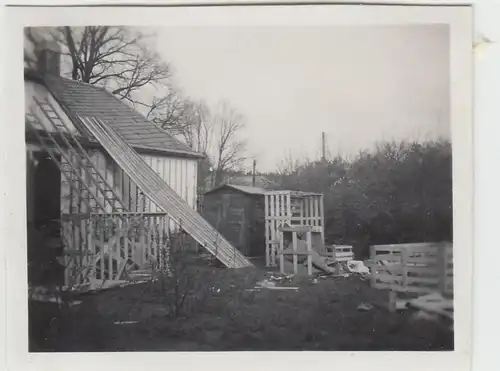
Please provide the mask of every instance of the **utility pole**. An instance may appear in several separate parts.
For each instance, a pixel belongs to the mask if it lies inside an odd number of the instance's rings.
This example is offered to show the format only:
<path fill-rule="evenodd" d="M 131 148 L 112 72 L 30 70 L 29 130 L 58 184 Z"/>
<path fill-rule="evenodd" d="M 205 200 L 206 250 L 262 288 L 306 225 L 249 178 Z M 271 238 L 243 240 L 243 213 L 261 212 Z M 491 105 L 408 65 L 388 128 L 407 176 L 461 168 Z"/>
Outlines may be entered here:
<path fill-rule="evenodd" d="M 256 181 L 256 161 L 254 158 L 253 162 L 252 177 L 252 186 L 255 187 Z"/>
<path fill-rule="evenodd" d="M 325 161 L 326 159 L 326 151 L 325 136 L 325 132 L 322 132 L 322 161 Z"/>

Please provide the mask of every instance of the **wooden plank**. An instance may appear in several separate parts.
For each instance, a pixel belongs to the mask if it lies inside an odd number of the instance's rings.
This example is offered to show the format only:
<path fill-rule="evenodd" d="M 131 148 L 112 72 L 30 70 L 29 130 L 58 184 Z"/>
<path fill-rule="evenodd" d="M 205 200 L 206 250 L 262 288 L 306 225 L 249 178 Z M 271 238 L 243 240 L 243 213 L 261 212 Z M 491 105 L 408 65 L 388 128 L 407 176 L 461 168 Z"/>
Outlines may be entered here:
<path fill-rule="evenodd" d="M 303 233 L 310 232 L 312 231 L 312 227 L 310 226 L 293 226 L 289 227 L 279 227 L 278 230 L 282 232 L 292 232 Z"/>
<path fill-rule="evenodd" d="M 290 224 L 292 224 L 292 220 L 291 222 L 293 216 L 292 207 L 292 199 L 291 194 L 287 194 L 285 197 L 285 199 L 287 204 L 286 207 L 287 205 L 286 211 L 288 220 L 289 218 Z"/>
<path fill-rule="evenodd" d="M 316 226 L 320 226 L 320 221 L 319 223 L 320 215 L 320 208 L 319 204 L 320 196 L 316 196 L 314 197 L 315 201 L 315 220 L 314 225 Z"/>
<path fill-rule="evenodd" d="M 268 194 L 264 195 L 264 205 L 265 225 L 265 239 L 266 243 L 265 250 L 265 255 L 266 267 L 270 267 L 270 239 L 269 226 L 270 222 L 268 218 L 269 213 L 268 212 L 268 206 L 269 202 L 268 200 L 269 196 L 267 195 Z"/>
<path fill-rule="evenodd" d="M 281 241 L 279 235 L 277 235 L 277 231 L 276 227 L 277 223 L 276 220 L 272 220 L 270 225 L 271 239 L 275 240 L 278 239 Z M 270 216 L 272 217 L 276 216 L 275 209 L 275 200 L 276 196 L 274 195 L 270 195 Z M 276 266 L 276 256 L 275 252 L 276 252 L 275 246 L 271 246 L 271 262 L 272 266 Z"/>
<path fill-rule="evenodd" d="M 100 269 L 101 269 L 99 278 L 104 281 L 106 279 L 104 269 L 105 268 L 104 261 L 104 234 L 102 228 L 100 231 L 100 248 L 99 246 L 100 252 Z M 96 221 L 101 222 L 99 221 L 103 218 L 100 218 Z"/>
<path fill-rule="evenodd" d="M 408 285 L 409 286 L 417 284 L 426 284 L 438 286 L 440 282 L 440 278 L 438 277 L 433 278 L 431 277 L 406 277 L 406 281 Z"/>
<path fill-rule="evenodd" d="M 350 252 L 352 253 L 353 248 L 352 246 L 348 246 L 336 245 L 332 247 L 333 249 L 336 253 L 345 252 Z"/>
<path fill-rule="evenodd" d="M 107 241 L 108 249 L 108 279 L 110 280 L 114 280 L 114 277 L 113 270 L 114 272 L 113 265 L 114 252 L 116 248 L 117 250 L 117 245 L 119 242 L 119 235 L 116 235 L 117 238 L 111 239 L 113 238 L 108 238 L 108 243 Z M 115 233 L 117 232 L 116 230 Z"/>
<path fill-rule="evenodd" d="M 351 258 L 353 257 L 353 253 L 351 252 L 335 252 L 335 257 L 336 259 L 345 258 Z"/>
<path fill-rule="evenodd" d="M 286 215 L 288 220 L 289 216 L 287 215 L 287 211 L 285 203 L 286 203 L 287 195 L 280 195 L 280 215 Z"/>
<path fill-rule="evenodd" d="M 323 246 L 325 243 L 325 231 L 324 212 L 324 197 L 322 194 L 320 197 L 320 205 L 319 203 L 320 211 L 319 209 L 320 215 L 319 214 L 321 229 L 321 235 Z"/>
<path fill-rule="evenodd" d="M 302 226 L 304 223 L 305 214 L 304 213 L 305 208 L 305 204 L 303 199 L 299 199 L 300 215 L 300 217 L 299 221 Z"/>
<path fill-rule="evenodd" d="M 403 276 L 401 275 L 397 275 L 382 273 L 378 273 L 377 272 L 376 277 L 377 282 L 388 283 L 395 284 L 396 282 L 399 286 L 401 284 L 403 280 Z"/>
<path fill-rule="evenodd" d="M 298 270 L 298 266 L 297 249 L 297 234 L 296 232 L 292 232 L 292 240 L 293 256 L 293 264 L 294 274 L 297 274 Z"/>
<path fill-rule="evenodd" d="M 391 265 L 387 266 L 379 265 L 374 266 L 374 269 L 375 275 L 381 273 L 386 273 L 394 275 L 402 275 L 404 270 L 404 266 L 401 264 L 394 264 L 396 265 Z"/>
<path fill-rule="evenodd" d="M 387 255 L 376 255 L 373 257 L 373 261 L 380 261 L 395 262 L 399 262 L 401 261 L 401 257 L 390 254 L 385 254 Z"/>
<path fill-rule="evenodd" d="M 408 274 L 413 273 L 419 275 L 438 276 L 439 272 L 437 268 L 433 267 L 425 266 L 411 266 L 407 265 L 407 270 Z"/>
<path fill-rule="evenodd" d="M 141 251 L 142 260 L 140 265 L 143 266 L 147 261 L 147 255 L 146 238 L 145 239 L 146 233 L 145 226 L 145 222 L 144 218 L 140 218 L 139 227 L 139 247 Z"/>
<path fill-rule="evenodd" d="M 93 219 L 89 219 L 87 223 L 87 248 L 89 252 L 90 263 L 91 265 L 90 266 L 89 279 L 96 279 L 96 266 L 95 245 L 93 233 Z"/>
<path fill-rule="evenodd" d="M 382 283 L 376 282 L 372 287 L 383 290 L 390 290 L 400 292 L 404 292 L 404 291 L 401 286 L 397 284 Z M 406 292 L 419 293 L 425 294 L 428 293 L 432 292 L 433 290 L 426 288 L 419 287 L 409 286 Z"/>
<path fill-rule="evenodd" d="M 309 207 L 309 220 L 307 224 L 312 225 L 313 225 L 314 219 L 314 198 L 315 197 L 312 196 L 308 197 Z"/>
<path fill-rule="evenodd" d="M 307 264 L 308 274 L 309 276 L 312 275 L 312 236 L 310 232 L 308 233 L 307 234 L 307 253 L 308 251 Z"/>
<path fill-rule="evenodd" d="M 438 265 L 439 263 L 437 257 L 407 257 L 407 263 L 425 264 L 432 265 Z"/>
<path fill-rule="evenodd" d="M 280 244 L 279 247 L 280 251 L 279 249 L 280 268 L 280 272 L 283 274 L 285 273 L 284 268 L 284 244 L 283 233 L 279 233 Z M 274 258 L 274 253 L 273 255 L 273 260 Z"/>
<path fill-rule="evenodd" d="M 401 284 L 404 290 L 406 290 L 408 285 L 408 276 L 407 278 L 408 273 L 407 268 L 408 270 L 407 260 L 408 262 L 408 251 L 405 249 L 402 250 L 401 260 L 403 268 L 403 272 L 402 276 L 403 278 Z"/>

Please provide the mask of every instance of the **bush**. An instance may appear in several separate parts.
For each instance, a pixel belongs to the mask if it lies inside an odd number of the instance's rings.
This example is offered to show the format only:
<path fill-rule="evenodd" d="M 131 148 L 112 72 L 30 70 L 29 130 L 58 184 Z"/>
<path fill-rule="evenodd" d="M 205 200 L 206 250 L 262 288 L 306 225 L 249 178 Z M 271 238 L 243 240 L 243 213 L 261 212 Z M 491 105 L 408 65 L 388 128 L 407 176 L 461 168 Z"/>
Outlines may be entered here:
<path fill-rule="evenodd" d="M 200 256 L 188 248 L 193 244 L 191 238 L 181 231 L 169 234 L 171 235 L 164 239 L 165 243 L 160 250 L 160 261 L 154 274 L 158 280 L 162 298 L 169 315 L 173 317 L 188 316 L 193 312 L 201 308 L 208 299 L 213 293 L 213 288 L 215 284 L 215 278 L 213 274 L 208 274 L 203 267 L 206 261 L 200 262 Z"/>

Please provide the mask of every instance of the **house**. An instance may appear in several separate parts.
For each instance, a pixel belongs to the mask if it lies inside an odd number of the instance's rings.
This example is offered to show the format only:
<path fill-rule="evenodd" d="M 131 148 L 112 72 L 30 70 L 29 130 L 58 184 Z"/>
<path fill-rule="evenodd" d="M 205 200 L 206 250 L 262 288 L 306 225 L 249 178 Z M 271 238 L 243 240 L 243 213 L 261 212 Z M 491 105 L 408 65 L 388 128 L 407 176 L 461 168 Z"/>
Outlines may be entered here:
<path fill-rule="evenodd" d="M 224 236 L 234 246 L 246 256 L 253 257 L 265 256 L 265 234 L 264 195 L 266 191 L 262 188 L 228 184 L 226 184 L 206 192 L 203 197 L 203 209 L 202 214 L 206 220 Z"/>
<path fill-rule="evenodd" d="M 103 89 L 89 84 L 66 79 L 60 76 L 60 58 L 58 44 L 42 41 L 33 52 L 36 58 L 35 68 L 25 69 L 25 105 L 27 176 L 27 225 L 39 229 L 55 220 L 60 224 L 59 247 L 66 267 L 64 281 L 67 287 L 90 281 L 99 283 L 124 281 L 131 270 L 143 268 L 154 260 L 158 261 L 160 249 L 165 246 L 167 237 L 172 231 L 181 229 L 191 235 L 200 244 L 213 253 L 218 251 L 213 242 L 218 235 L 195 211 L 197 196 L 197 163 L 202 156 L 150 122 L 128 105 Z M 234 249 L 223 238 L 220 259 L 228 266 L 246 265 L 245 261 L 236 256 L 231 263 L 227 258 Z"/>

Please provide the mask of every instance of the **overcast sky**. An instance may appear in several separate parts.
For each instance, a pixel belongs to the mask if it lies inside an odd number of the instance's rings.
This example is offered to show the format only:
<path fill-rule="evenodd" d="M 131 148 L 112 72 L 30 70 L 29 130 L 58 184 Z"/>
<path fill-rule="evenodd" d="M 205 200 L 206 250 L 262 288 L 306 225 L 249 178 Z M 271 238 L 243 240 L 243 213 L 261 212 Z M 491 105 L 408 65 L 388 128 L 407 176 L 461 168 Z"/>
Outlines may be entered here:
<path fill-rule="evenodd" d="M 447 26 L 412 26 L 271 28 L 157 28 L 157 47 L 162 56 L 174 65 L 175 81 L 188 96 L 205 100 L 212 106 L 221 99 L 227 99 L 247 118 L 248 128 L 244 134 L 248 138 L 250 155 L 256 155 L 260 171 L 272 170 L 290 152 L 297 156 L 320 156 L 321 132 L 325 131 L 329 152 L 351 155 L 362 149 L 371 149 L 376 141 L 398 139 L 431 139 L 450 136 L 449 107 L 449 43 Z"/>

